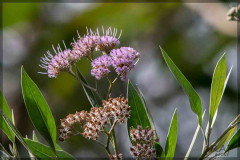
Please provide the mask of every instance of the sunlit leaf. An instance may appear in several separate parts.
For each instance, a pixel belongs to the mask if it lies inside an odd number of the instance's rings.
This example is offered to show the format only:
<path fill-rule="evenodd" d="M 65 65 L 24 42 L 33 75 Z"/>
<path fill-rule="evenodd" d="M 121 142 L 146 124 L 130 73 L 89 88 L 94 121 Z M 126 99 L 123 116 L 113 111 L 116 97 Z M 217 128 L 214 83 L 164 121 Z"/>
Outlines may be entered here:
<path fill-rule="evenodd" d="M 193 112 L 197 115 L 200 126 L 202 126 L 202 105 L 201 100 L 199 96 L 190 83 L 179 69 L 167 54 L 164 50 L 160 47 L 162 54 L 167 65 L 174 76 L 183 89 L 187 96 L 188 96 L 191 108 Z"/>
<path fill-rule="evenodd" d="M 229 130 L 221 139 L 216 145 L 215 150 L 214 148 L 215 151 L 222 147 L 232 136 L 236 128 L 236 125 L 235 127 Z"/>
<path fill-rule="evenodd" d="M 178 120 L 177 111 L 176 109 L 174 113 L 170 124 L 168 133 L 167 138 L 165 149 L 165 155 L 167 159 L 172 159 L 174 157 L 176 145 L 177 144 L 178 130 Z"/>
<path fill-rule="evenodd" d="M 41 142 L 37 142 L 26 138 L 24 140 L 27 144 L 28 146 L 31 150 L 33 154 L 37 156 L 37 157 L 42 159 L 45 158 L 60 158 L 69 159 L 73 159 L 73 157 L 69 154 L 67 152 L 63 151 L 56 150 L 56 154 L 53 152 L 51 148 L 45 145 L 40 143 Z"/>
<path fill-rule="evenodd" d="M 215 69 L 214 72 L 212 80 L 211 88 L 210 99 L 210 120 L 211 122 L 217 110 L 219 105 L 224 91 L 226 78 L 227 67 L 226 64 L 226 58 L 225 53 L 220 59 L 217 64 Z"/>
<path fill-rule="evenodd" d="M 33 81 L 27 74 L 23 68 L 22 66 L 21 83 L 23 96 L 27 111 L 30 118 L 33 124 L 38 131 L 45 139 L 50 145 L 53 149 L 55 148 L 56 144 L 56 128 L 55 121 L 53 117 L 52 113 L 45 99 L 37 86 Z"/>
<path fill-rule="evenodd" d="M 2 111 L 10 120 L 11 122 L 12 120 L 12 115 L 9 107 L 6 101 L 6 100 L 3 95 L 1 91 L 0 92 L 1 109 Z M 11 140 L 13 142 L 15 141 L 14 134 L 6 123 L 3 119 L 4 118 L 0 117 L 0 121 L 1 123 L 0 127 L 5 134 L 6 134 L 10 141 Z"/>
<path fill-rule="evenodd" d="M 227 152 L 233 149 L 238 148 L 240 147 L 240 129 L 238 129 L 238 130 L 235 134 L 231 139 L 228 144 L 226 150 L 225 148 L 225 152 Z"/>

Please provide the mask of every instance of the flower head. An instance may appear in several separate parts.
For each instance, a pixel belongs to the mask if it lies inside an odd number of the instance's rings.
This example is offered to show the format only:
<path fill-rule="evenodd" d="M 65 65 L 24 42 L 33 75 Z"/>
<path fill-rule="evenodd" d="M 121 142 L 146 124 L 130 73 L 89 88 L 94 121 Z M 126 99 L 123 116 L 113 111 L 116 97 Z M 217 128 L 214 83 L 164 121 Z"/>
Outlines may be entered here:
<path fill-rule="evenodd" d="M 110 54 L 112 58 L 112 64 L 115 69 L 115 70 L 117 73 L 117 74 L 121 75 L 121 79 L 124 80 L 126 80 L 126 76 L 127 72 L 133 68 L 134 68 L 135 64 L 134 64 L 136 59 L 140 56 L 140 53 L 133 49 L 134 48 L 126 47 L 122 47 L 118 49 L 113 49 L 110 53 Z"/>
<path fill-rule="evenodd" d="M 66 71 L 71 67 L 71 63 L 70 59 L 72 59 L 71 49 L 66 49 L 62 51 L 59 45 L 56 52 L 53 46 L 53 48 L 56 55 L 53 56 L 50 52 L 51 51 L 47 51 L 47 54 L 39 60 L 43 63 L 39 65 L 40 67 L 45 69 L 48 72 L 38 72 L 44 74 L 48 74 L 48 77 L 51 78 L 56 78 L 62 71 Z"/>
<path fill-rule="evenodd" d="M 104 108 L 106 108 L 110 113 L 111 117 L 113 117 L 116 121 L 120 123 L 124 123 L 127 118 L 129 118 L 130 114 L 130 106 L 128 104 L 128 100 L 123 97 L 119 97 L 115 98 L 109 98 L 106 102 L 104 99 L 103 104 Z"/>
<path fill-rule="evenodd" d="M 109 52 L 120 44 L 120 43 L 119 39 L 121 35 L 121 31 L 118 37 L 117 36 L 117 28 L 113 28 L 113 30 L 110 26 L 108 29 L 104 30 L 103 26 L 102 28 L 102 36 L 99 32 L 97 28 L 97 32 L 96 32 L 99 37 L 97 43 L 97 50 L 99 50 L 104 52 L 108 54 L 109 54 Z"/>
<path fill-rule="evenodd" d="M 79 38 L 76 42 L 72 43 L 73 48 L 72 51 L 73 54 L 75 58 L 74 61 L 76 62 L 82 58 L 82 57 L 86 56 L 90 56 L 96 47 L 96 43 L 99 37 L 96 35 L 87 35 L 83 37 L 78 36 L 80 37 Z"/>
<path fill-rule="evenodd" d="M 96 79 L 100 79 L 105 76 L 110 72 L 109 68 L 111 65 L 112 60 L 110 56 L 106 55 L 103 55 L 93 60 L 91 64 L 92 66 L 91 75 L 95 77 Z"/>
<path fill-rule="evenodd" d="M 154 141 L 156 141 L 154 136 L 155 136 L 154 132 L 153 130 L 148 128 L 144 129 L 140 126 L 138 126 L 137 129 L 134 129 L 134 128 L 130 130 L 130 136 L 132 140 L 133 144 L 133 145 L 130 149 L 131 153 L 134 157 L 143 158 L 153 158 L 156 151 L 155 150 L 153 146 Z"/>

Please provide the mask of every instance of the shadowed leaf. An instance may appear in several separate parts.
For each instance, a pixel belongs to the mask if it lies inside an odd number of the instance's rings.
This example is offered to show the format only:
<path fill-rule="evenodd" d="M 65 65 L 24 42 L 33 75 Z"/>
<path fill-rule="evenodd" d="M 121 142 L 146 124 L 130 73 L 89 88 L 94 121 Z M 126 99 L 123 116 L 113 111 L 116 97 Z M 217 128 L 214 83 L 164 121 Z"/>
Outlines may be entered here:
<path fill-rule="evenodd" d="M 9 139 L 10 140 L 13 142 L 15 141 L 15 137 L 14 134 L 5 121 L 4 122 L 2 115 L 0 118 L 1 125 L 0 126 L 2 130 L 7 136 Z M 2 112 L 8 117 L 11 122 L 12 122 L 12 115 L 9 107 L 6 101 L 6 100 L 3 95 L 1 91 L 0 93 L 1 107 Z"/>
<path fill-rule="evenodd" d="M 45 99 L 37 86 L 33 81 L 27 74 L 23 68 L 22 66 L 21 84 L 22 88 L 22 92 L 26 108 L 29 116 L 33 124 L 37 130 L 44 138 L 50 145 L 53 149 L 55 148 L 56 144 L 56 127 L 54 119 L 50 109 Z"/>

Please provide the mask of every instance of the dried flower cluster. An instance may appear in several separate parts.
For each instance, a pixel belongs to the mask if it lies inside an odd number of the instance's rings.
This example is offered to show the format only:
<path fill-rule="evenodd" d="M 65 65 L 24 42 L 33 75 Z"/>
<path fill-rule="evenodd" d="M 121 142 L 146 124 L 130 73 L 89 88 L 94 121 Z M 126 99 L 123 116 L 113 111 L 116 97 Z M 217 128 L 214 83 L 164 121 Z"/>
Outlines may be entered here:
<path fill-rule="evenodd" d="M 117 153 L 113 155 L 109 155 L 109 159 L 112 160 L 122 160 L 123 158 L 123 157 L 122 153 Z"/>
<path fill-rule="evenodd" d="M 97 140 L 104 126 L 108 124 L 110 119 L 113 118 L 113 120 L 119 123 L 124 123 L 127 118 L 129 118 L 130 112 L 130 106 L 128 106 L 128 100 L 122 97 L 118 97 L 116 98 L 110 98 L 106 101 L 103 101 L 103 107 L 92 107 L 90 111 L 89 112 L 85 111 L 77 112 L 74 114 L 69 114 L 65 119 L 61 119 L 61 124 L 59 128 L 59 140 L 63 141 L 69 138 L 72 134 L 73 125 L 77 123 L 78 124 L 80 124 L 83 130 L 82 135 L 86 138 L 94 140 Z"/>
<path fill-rule="evenodd" d="M 62 51 L 59 45 L 57 51 L 53 48 L 55 55 L 52 55 L 48 50 L 47 55 L 42 56 L 40 67 L 44 68 L 47 72 L 40 72 L 38 73 L 47 74 L 51 78 L 55 78 L 63 71 L 69 71 L 72 65 L 77 62 L 83 57 L 88 57 L 92 62 L 92 66 L 91 75 L 95 77 L 96 79 L 100 79 L 108 75 L 110 71 L 109 67 L 113 66 L 117 74 L 120 75 L 122 80 L 125 80 L 126 78 L 127 71 L 131 70 L 134 66 L 134 61 L 141 55 L 132 48 L 128 47 L 122 47 L 119 49 L 114 50 L 120 43 L 119 39 L 121 35 L 121 32 L 117 38 L 117 28 L 111 29 L 110 27 L 106 30 L 102 29 L 102 34 L 100 34 L 98 29 L 95 31 L 90 30 L 89 32 L 87 28 L 87 35 L 82 37 L 78 34 L 78 39 L 72 43 L 72 50 L 66 48 Z M 93 50 L 100 51 L 104 54 L 103 55 L 93 60 Z"/>
<path fill-rule="evenodd" d="M 129 118 L 130 114 L 130 106 L 128 106 L 128 100 L 123 97 L 119 97 L 115 98 L 110 98 L 106 101 L 103 101 L 103 104 L 104 108 L 108 109 L 108 112 L 109 110 L 111 116 L 118 122 L 120 123 L 124 123 L 127 118 Z"/>
<path fill-rule="evenodd" d="M 81 124 L 86 121 L 87 112 L 85 111 L 80 111 L 82 112 L 77 112 L 74 114 L 69 114 L 66 118 L 62 119 L 61 118 L 61 123 L 58 129 L 59 129 L 59 140 L 62 141 L 63 141 L 71 137 L 72 133 L 73 125 L 76 123 Z"/>
<path fill-rule="evenodd" d="M 84 132 L 81 134 L 86 138 L 88 138 L 96 141 L 99 136 L 101 130 L 103 130 L 103 128 L 102 127 L 107 124 L 108 120 L 108 112 L 106 112 L 105 108 L 101 107 L 92 107 L 90 112 L 87 114 L 86 118 L 86 122 L 83 126 Z"/>
<path fill-rule="evenodd" d="M 148 128 L 144 129 L 140 126 L 138 126 L 137 129 L 134 129 L 134 128 L 130 130 L 130 135 L 133 145 L 130 149 L 131 153 L 134 157 L 146 159 L 152 158 L 155 156 L 155 152 L 156 152 L 153 145 L 154 141 L 156 141 L 154 132 L 153 130 Z"/>

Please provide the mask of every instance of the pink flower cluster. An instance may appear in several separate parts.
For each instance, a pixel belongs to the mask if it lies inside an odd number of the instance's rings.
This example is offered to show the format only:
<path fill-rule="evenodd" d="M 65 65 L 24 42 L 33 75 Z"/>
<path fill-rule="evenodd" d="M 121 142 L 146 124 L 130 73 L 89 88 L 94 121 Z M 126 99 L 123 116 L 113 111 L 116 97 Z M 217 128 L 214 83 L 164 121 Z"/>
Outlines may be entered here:
<path fill-rule="evenodd" d="M 99 33 L 98 28 L 95 32 L 90 29 L 90 31 L 87 30 L 87 35 L 82 37 L 79 34 L 78 40 L 73 42 L 71 50 L 66 48 L 65 45 L 65 50 L 61 50 L 60 46 L 58 46 L 57 51 L 53 48 L 55 55 L 52 55 L 48 50 L 47 54 L 42 57 L 40 61 L 41 61 L 40 67 L 44 68 L 47 72 L 40 72 L 38 73 L 46 74 L 51 78 L 56 78 L 61 72 L 65 71 L 69 71 L 74 63 L 78 62 L 82 57 L 88 57 L 92 62 L 92 66 L 91 75 L 97 79 L 101 79 L 109 74 L 111 65 L 115 69 L 116 73 L 120 76 L 122 80 L 126 80 L 126 76 L 128 71 L 132 69 L 135 65 L 136 61 L 140 54 L 132 48 L 128 47 L 122 47 L 118 49 L 113 49 L 120 45 L 119 37 L 120 39 L 121 33 L 117 38 L 117 29 L 115 28 L 113 29 L 109 28 L 106 30 L 102 29 L 102 34 Z M 104 54 L 103 55 L 93 60 L 93 50 L 100 51 Z"/>
<path fill-rule="evenodd" d="M 90 64 L 92 65 L 91 75 L 93 75 L 96 79 L 100 79 L 108 74 L 110 71 L 109 67 L 111 66 L 112 62 L 112 60 L 110 56 L 106 55 L 101 55 L 103 56 L 100 56 L 93 60 L 94 61 Z"/>
<path fill-rule="evenodd" d="M 128 47 L 122 47 L 118 49 L 113 49 L 110 54 L 112 58 L 112 64 L 115 69 L 116 73 L 120 75 L 122 80 L 126 80 L 126 77 L 127 71 L 131 70 L 135 65 L 134 63 L 137 58 L 139 58 L 140 54 L 132 48 Z"/>
<path fill-rule="evenodd" d="M 138 126 L 137 129 L 134 129 L 134 128 L 130 130 L 130 135 L 133 145 L 130 149 L 132 155 L 138 159 L 149 159 L 154 158 L 156 152 L 153 145 L 155 140 L 156 141 L 157 141 L 154 136 L 155 136 L 154 132 L 153 130 L 148 128 L 144 129 L 140 126 Z"/>

